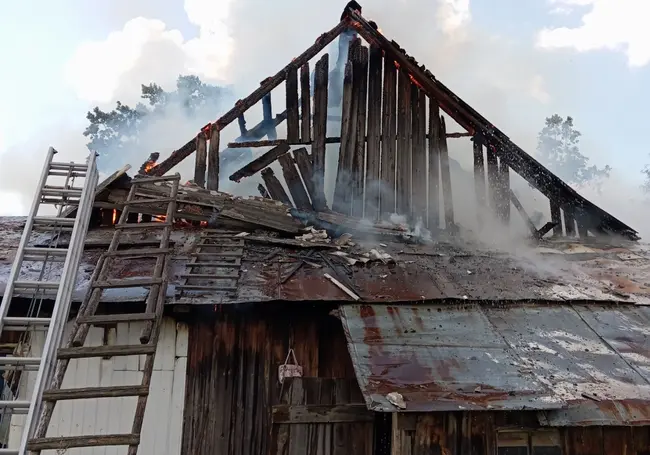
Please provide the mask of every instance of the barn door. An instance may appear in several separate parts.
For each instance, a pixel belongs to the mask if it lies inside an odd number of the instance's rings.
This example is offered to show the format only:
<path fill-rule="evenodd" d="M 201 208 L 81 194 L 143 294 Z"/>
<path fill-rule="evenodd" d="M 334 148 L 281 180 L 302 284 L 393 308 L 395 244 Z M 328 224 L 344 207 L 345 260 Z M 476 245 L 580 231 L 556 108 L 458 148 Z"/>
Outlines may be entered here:
<path fill-rule="evenodd" d="M 374 413 L 368 411 L 355 380 L 341 379 L 306 378 L 285 379 L 280 398 L 280 404 L 273 406 L 272 416 L 273 428 L 272 455 L 373 455 L 373 431 Z"/>

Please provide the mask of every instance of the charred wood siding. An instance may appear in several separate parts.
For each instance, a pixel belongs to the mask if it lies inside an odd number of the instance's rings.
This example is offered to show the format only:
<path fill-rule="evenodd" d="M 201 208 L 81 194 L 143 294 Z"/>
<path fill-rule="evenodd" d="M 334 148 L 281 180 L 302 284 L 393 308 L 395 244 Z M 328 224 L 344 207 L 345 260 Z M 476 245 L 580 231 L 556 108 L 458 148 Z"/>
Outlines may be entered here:
<path fill-rule="evenodd" d="M 212 321 L 205 318 L 190 325 L 182 455 L 231 455 L 268 454 L 272 447 L 272 406 L 283 404 L 281 397 L 283 388 L 278 381 L 278 366 L 284 363 L 289 347 L 293 347 L 298 361 L 303 368 L 303 378 L 338 378 L 351 380 L 355 378 L 340 320 L 327 315 L 327 309 L 320 311 L 283 310 L 275 314 L 262 314 L 236 310 L 218 314 Z M 358 397 L 360 392 L 358 388 L 347 391 L 351 396 Z"/>
<path fill-rule="evenodd" d="M 410 455 L 433 454 L 457 455 L 530 454 L 575 455 L 650 455 L 650 427 L 568 427 L 562 428 L 540 427 L 535 412 L 523 412 L 453 412 L 418 414 L 410 413 L 393 415 L 392 448 L 391 455 Z"/>

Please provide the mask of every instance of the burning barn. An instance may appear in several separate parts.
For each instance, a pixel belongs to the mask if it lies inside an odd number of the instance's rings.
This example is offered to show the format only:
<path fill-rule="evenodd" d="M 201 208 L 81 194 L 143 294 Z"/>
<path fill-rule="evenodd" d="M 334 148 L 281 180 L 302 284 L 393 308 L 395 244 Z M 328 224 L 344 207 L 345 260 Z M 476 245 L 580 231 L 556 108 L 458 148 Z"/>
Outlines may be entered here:
<path fill-rule="evenodd" d="M 579 195 L 458 97 L 353 8 L 347 8 L 340 23 L 317 39 L 315 44 L 182 147 L 161 160 L 154 154 L 131 179 L 128 165 L 99 184 L 74 292 L 72 316 L 84 318 L 91 346 L 106 347 L 104 358 L 71 360 L 62 384 L 76 389 L 102 385 L 119 389 L 144 375 L 143 355 L 115 355 L 108 346 L 136 342 L 149 319 L 127 316 L 143 310 L 155 285 L 161 288 L 164 306 L 142 431 L 134 435 L 123 415 L 134 411 L 137 397 L 112 395 L 110 399 L 61 401 L 56 407 L 45 438 L 37 441 L 39 448 L 75 451 L 80 442 L 102 454 L 105 446 L 139 444 L 139 454 L 425 454 L 650 454 L 650 252 L 637 242 L 637 232 Z M 515 221 L 510 208 L 515 207 L 528 231 L 523 255 L 487 246 L 467 233 L 457 218 L 447 142 L 471 137 L 476 216 L 494 218 L 502 228 Z M 510 186 L 510 172 L 517 173 L 548 198 L 551 217 L 542 227 L 533 222 Z M 0 291 L 7 279 L 24 219 L 0 219 Z M 42 333 L 28 332 L 19 338 L 3 336 L 2 355 L 32 355 L 44 346 Z M 194 153 L 196 175 L 185 185 L 139 179 L 160 177 Z M 22 399 L 28 395 L 33 373 L 4 374 L 4 395 Z M 4 413 L 0 426 L 0 442 L 12 447 L 21 434 L 24 416 Z M 261 196 L 242 198 L 218 191 L 224 182 L 257 178 Z M 88 290 L 97 286 L 97 268 L 105 270 L 104 283 L 120 283 L 103 293 L 94 315 L 85 315 Z M 71 237 L 44 233 L 30 243 L 35 248 L 66 248 Z M 273 116 L 270 91 L 285 83 L 287 109 Z M 237 119 L 241 137 L 227 145 L 219 142 L 222 130 Z M 247 130 L 245 113 L 261 101 L 263 121 Z M 34 310 L 33 296 L 17 291 L 14 300 L 24 314 Z M 160 254 L 168 256 L 169 271 L 158 281 L 151 281 Z M 331 66 L 324 48 L 340 36 L 338 63 Z M 37 311 L 51 312 L 52 301 L 41 300 Z M 326 169 L 330 153 L 338 154 L 335 169 Z M 286 138 L 279 138 L 279 125 L 286 124 Z M 465 131 L 447 131 L 452 121 Z M 326 173 L 333 176 L 333 188 L 328 191 Z M 309 60 L 317 59 L 312 77 Z M 63 215 L 74 215 L 72 204 Z M 28 268 L 23 275 L 41 273 Z"/>

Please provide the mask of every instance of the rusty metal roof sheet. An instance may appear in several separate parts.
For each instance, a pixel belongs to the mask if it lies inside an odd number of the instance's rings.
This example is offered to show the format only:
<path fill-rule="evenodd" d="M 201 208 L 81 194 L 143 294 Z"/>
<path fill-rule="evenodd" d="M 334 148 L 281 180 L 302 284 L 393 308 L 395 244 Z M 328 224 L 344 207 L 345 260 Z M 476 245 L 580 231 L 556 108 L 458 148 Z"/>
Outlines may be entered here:
<path fill-rule="evenodd" d="M 629 306 L 560 304 L 554 305 L 513 304 L 499 306 L 474 304 L 444 305 L 427 304 L 414 306 L 368 305 L 343 305 L 340 312 L 358 380 L 370 409 L 381 411 L 396 411 L 385 395 L 397 391 L 406 399 L 407 411 L 496 410 L 543 410 L 579 408 L 581 413 L 588 415 L 588 409 L 580 405 L 586 402 L 603 404 L 597 408 L 602 412 L 608 402 L 619 402 L 627 405 L 638 399 L 650 406 L 650 340 L 650 308 Z M 626 421 L 648 418 L 628 411 Z M 546 413 L 546 418 L 553 423 L 556 416 L 553 411 Z"/>
<path fill-rule="evenodd" d="M 388 303 L 452 299 L 474 301 L 604 301 L 637 304 L 650 304 L 650 288 L 645 287 L 650 281 L 650 253 L 641 246 L 611 248 L 566 244 L 552 245 L 528 250 L 523 254 L 500 251 L 481 246 L 441 241 L 435 244 L 417 245 L 406 244 L 386 237 L 365 241 L 352 237 L 357 246 L 345 249 L 353 258 L 376 247 L 391 255 L 396 261 L 387 265 L 377 261 L 339 267 L 339 273 L 348 277 L 347 282 L 365 303 Z M 322 265 L 321 269 L 304 265 L 287 280 L 282 278 L 300 259 L 296 256 L 309 249 L 247 240 L 237 292 L 232 296 L 215 295 L 212 291 L 198 292 L 179 300 L 175 299 L 175 289 L 196 246 L 200 233 L 198 229 L 177 229 L 172 233 L 173 251 L 173 273 L 168 294 L 168 303 L 223 304 L 273 301 L 352 301 L 349 297 L 326 278 L 325 273 L 333 274 L 327 264 L 317 258 L 311 260 Z M 98 257 L 107 247 L 114 232 L 110 227 L 89 231 L 74 299 L 81 299 Z M 0 218 L 0 294 L 7 279 L 24 222 L 24 218 Z M 118 263 L 119 277 L 146 277 L 153 264 L 144 259 Z M 146 289 L 116 289 L 109 292 L 105 298 L 111 301 L 141 301 L 146 295 Z M 154 235 L 144 238 L 138 234 L 132 241 L 136 243 L 148 242 L 148 247 L 156 246 L 158 242 Z M 271 260 L 264 258 L 275 249 L 279 254 Z M 44 235 L 40 240 L 45 245 L 50 236 Z M 131 237 L 125 233 L 124 241 L 128 243 Z"/>

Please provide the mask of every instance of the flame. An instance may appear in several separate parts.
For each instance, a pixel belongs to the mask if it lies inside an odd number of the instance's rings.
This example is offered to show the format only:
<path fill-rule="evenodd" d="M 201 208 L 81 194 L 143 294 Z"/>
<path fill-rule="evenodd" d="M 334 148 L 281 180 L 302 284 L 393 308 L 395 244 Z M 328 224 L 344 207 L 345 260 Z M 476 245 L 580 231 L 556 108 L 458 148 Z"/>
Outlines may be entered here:
<path fill-rule="evenodd" d="M 113 209 L 112 220 L 112 224 L 116 224 L 117 218 L 117 210 L 115 209 Z"/>
<path fill-rule="evenodd" d="M 410 74 L 409 73 L 409 77 L 412 83 L 416 85 L 419 89 L 423 89 L 423 86 Z"/>
<path fill-rule="evenodd" d="M 399 62 L 395 61 L 394 60 L 394 64 L 397 69 L 400 69 L 400 65 Z"/>
<path fill-rule="evenodd" d="M 144 169 L 145 173 L 149 173 L 152 169 L 156 167 L 156 163 L 152 161 L 147 161 L 144 165 Z"/>
<path fill-rule="evenodd" d="M 155 222 L 165 222 L 166 220 L 166 216 L 162 215 L 158 215 L 160 216 L 156 216 L 152 217 L 152 221 Z"/>

